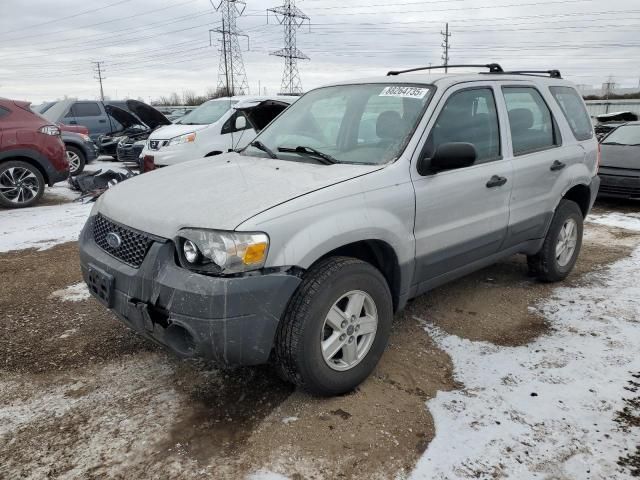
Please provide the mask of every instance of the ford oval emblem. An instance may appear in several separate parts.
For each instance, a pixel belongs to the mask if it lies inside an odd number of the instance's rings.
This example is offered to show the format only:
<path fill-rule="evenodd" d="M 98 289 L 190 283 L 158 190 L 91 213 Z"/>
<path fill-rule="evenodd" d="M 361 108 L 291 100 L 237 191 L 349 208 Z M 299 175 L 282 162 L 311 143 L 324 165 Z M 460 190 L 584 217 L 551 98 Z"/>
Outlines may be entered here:
<path fill-rule="evenodd" d="M 117 233 L 113 232 L 109 232 L 106 236 L 106 242 L 111 249 L 116 249 L 120 247 L 122 243 L 122 239 L 121 238 Z"/>

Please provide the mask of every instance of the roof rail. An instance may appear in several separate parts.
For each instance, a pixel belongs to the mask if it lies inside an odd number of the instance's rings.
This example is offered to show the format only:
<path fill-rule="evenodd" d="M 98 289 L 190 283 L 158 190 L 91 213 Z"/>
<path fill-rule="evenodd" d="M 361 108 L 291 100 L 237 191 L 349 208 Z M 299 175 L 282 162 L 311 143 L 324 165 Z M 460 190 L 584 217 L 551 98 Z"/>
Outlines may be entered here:
<path fill-rule="evenodd" d="M 389 71 L 386 76 L 394 76 L 398 75 L 417 71 L 428 70 L 456 68 L 488 68 L 490 73 L 502 73 L 504 72 L 502 68 L 499 64 L 495 63 L 489 64 L 469 64 L 447 65 L 433 66 L 425 67 L 421 67 L 410 69 L 398 71 Z"/>
<path fill-rule="evenodd" d="M 550 70 L 527 70 L 509 71 L 501 72 L 505 74 L 526 75 L 539 76 L 543 75 L 547 75 L 552 78 L 562 79 L 560 70 L 555 69 Z"/>

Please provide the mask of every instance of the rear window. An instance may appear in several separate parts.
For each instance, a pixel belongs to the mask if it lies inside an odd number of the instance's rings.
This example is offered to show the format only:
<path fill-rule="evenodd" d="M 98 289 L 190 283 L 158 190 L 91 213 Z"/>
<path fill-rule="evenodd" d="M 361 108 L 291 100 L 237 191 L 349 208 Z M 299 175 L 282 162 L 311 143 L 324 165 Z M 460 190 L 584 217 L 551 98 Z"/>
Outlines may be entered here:
<path fill-rule="evenodd" d="M 558 103 L 576 139 L 581 141 L 593 138 L 593 127 L 589 116 L 579 95 L 576 90 L 570 87 L 550 87 L 550 91 Z"/>
<path fill-rule="evenodd" d="M 621 126 L 616 129 L 604 139 L 602 145 L 615 145 L 636 146 L 640 145 L 640 124 L 633 124 L 629 125 L 625 125 Z"/>

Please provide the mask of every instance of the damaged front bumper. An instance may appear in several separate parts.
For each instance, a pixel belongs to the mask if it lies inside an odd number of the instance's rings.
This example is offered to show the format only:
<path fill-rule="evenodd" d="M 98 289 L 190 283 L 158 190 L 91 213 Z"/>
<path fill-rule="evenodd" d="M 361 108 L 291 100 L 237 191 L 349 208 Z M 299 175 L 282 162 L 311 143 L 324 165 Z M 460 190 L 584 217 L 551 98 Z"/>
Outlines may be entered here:
<path fill-rule="evenodd" d="M 153 241 L 139 268 L 127 265 L 101 248 L 94 240 L 93 225 L 95 217 L 90 217 L 79 238 L 82 274 L 92 294 L 115 313 L 121 321 L 147 338 L 168 347 L 180 356 L 199 357 L 230 365 L 254 365 L 267 362 L 273 346 L 277 326 L 289 300 L 301 281 L 299 276 L 287 270 L 274 270 L 269 273 L 258 272 L 232 277 L 212 277 L 191 272 L 176 264 L 174 242 L 157 238 Z"/>

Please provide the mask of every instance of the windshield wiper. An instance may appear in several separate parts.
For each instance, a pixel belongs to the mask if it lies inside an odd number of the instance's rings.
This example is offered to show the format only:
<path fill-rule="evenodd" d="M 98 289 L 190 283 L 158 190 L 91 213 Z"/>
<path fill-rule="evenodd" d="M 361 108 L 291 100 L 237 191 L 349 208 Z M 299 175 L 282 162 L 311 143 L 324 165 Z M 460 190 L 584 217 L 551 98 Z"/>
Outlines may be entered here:
<path fill-rule="evenodd" d="M 310 155 L 314 155 L 318 161 L 327 165 L 335 164 L 340 163 L 338 160 L 331 156 L 314 148 L 306 146 L 288 147 L 284 147 L 282 146 L 278 148 L 278 152 L 293 153 L 303 154 Z"/>
<path fill-rule="evenodd" d="M 277 155 L 268 147 L 258 140 L 254 141 L 250 144 L 250 145 L 268 154 L 270 158 L 274 159 L 278 159 Z"/>
<path fill-rule="evenodd" d="M 627 145 L 617 142 L 603 142 L 602 145 L 615 145 L 622 146 Z"/>

